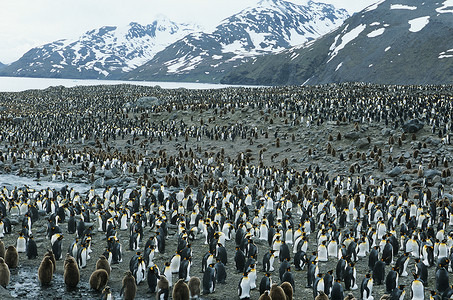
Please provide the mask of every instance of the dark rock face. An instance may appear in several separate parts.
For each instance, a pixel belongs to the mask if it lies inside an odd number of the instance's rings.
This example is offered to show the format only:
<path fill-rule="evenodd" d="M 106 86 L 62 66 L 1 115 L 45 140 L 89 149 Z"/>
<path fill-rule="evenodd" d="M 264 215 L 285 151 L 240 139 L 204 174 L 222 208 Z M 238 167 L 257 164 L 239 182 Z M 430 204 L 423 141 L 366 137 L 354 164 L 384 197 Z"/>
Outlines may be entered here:
<path fill-rule="evenodd" d="M 417 119 L 413 119 L 407 122 L 408 123 L 403 124 L 402 128 L 404 132 L 411 133 L 415 133 L 422 129 L 424 127 L 424 123 L 420 121 Z"/>

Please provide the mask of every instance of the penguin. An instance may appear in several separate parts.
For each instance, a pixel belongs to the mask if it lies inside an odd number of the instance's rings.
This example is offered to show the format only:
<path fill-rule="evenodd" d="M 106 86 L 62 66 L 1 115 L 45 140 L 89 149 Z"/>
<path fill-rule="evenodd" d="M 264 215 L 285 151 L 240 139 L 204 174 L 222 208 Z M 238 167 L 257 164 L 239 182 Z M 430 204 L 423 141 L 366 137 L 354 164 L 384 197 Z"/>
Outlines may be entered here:
<path fill-rule="evenodd" d="M 184 281 L 183 279 L 179 279 L 176 283 L 173 288 L 172 295 L 172 299 L 175 300 L 185 300 L 189 299 L 190 295 L 190 291 L 188 286 Z"/>
<path fill-rule="evenodd" d="M 238 247 L 236 247 L 235 258 L 234 256 L 235 262 L 235 264 L 237 272 L 238 273 L 244 272 L 246 258 L 244 252 Z"/>
<path fill-rule="evenodd" d="M 68 254 L 67 253 L 64 263 L 64 273 L 63 275 L 65 284 L 67 288 L 75 288 L 78 284 L 80 280 L 80 274 L 79 269 L 77 263 L 73 257 Z"/>
<path fill-rule="evenodd" d="M 374 247 L 373 247 L 369 254 L 368 263 L 368 267 L 371 272 L 373 270 L 375 265 L 378 260 L 379 254 L 379 248 L 380 247 L 376 246 Z"/>
<path fill-rule="evenodd" d="M 350 293 L 343 299 L 346 300 L 356 300 L 356 299 L 352 293 Z"/>
<path fill-rule="evenodd" d="M 281 287 L 274 283 L 271 287 L 269 295 L 272 300 L 286 300 L 286 295 L 284 291 Z"/>
<path fill-rule="evenodd" d="M 85 268 L 87 263 L 88 255 L 88 251 L 86 247 L 87 246 L 81 245 L 79 249 L 78 248 L 77 258 L 77 262 L 79 267 L 81 268 Z"/>
<path fill-rule="evenodd" d="M 372 278 L 370 273 L 368 273 L 362 281 L 361 286 L 360 292 L 362 300 L 372 300 L 374 299 L 372 295 L 373 285 L 373 278 Z"/>
<path fill-rule="evenodd" d="M 286 299 L 288 300 L 292 300 L 293 298 L 294 289 L 293 291 L 293 285 L 286 281 L 279 286 L 283 289 L 283 290 L 286 296 Z"/>
<path fill-rule="evenodd" d="M 167 278 L 163 275 L 160 275 L 160 276 L 159 280 L 157 284 L 157 288 L 156 299 L 161 300 L 167 300 L 169 297 L 169 286 Z"/>
<path fill-rule="evenodd" d="M 108 261 L 104 255 L 101 255 L 97 261 L 96 264 L 96 270 L 103 269 L 107 272 L 110 277 L 111 268 L 110 265 Z"/>
<path fill-rule="evenodd" d="M 424 298 L 424 287 L 422 282 L 418 279 L 418 275 L 414 274 L 413 273 L 414 279 L 411 284 L 412 300 L 423 300 Z"/>
<path fill-rule="evenodd" d="M 122 247 L 118 240 L 115 240 L 113 243 L 111 250 L 112 256 L 112 264 L 117 264 L 121 262 L 122 262 Z"/>
<path fill-rule="evenodd" d="M 283 275 L 281 280 L 283 285 L 284 282 L 288 282 L 291 285 L 293 290 L 295 290 L 295 285 L 294 278 L 291 272 L 289 267 L 286 272 Z"/>
<path fill-rule="evenodd" d="M 250 289 L 252 289 L 252 290 L 256 288 L 256 279 L 257 277 L 256 266 L 254 262 L 253 264 L 251 264 L 247 271 L 248 271 L 248 275 L 250 284 Z"/>
<path fill-rule="evenodd" d="M 312 288 L 315 280 L 316 274 L 318 269 L 317 262 L 313 261 L 308 265 L 307 278 L 307 288 Z"/>
<path fill-rule="evenodd" d="M 415 259 L 416 264 L 415 265 L 415 273 L 418 274 L 419 278 L 423 283 L 425 287 L 428 285 L 428 269 L 426 265 L 419 259 Z"/>
<path fill-rule="evenodd" d="M 404 290 L 405 286 L 406 285 L 399 285 L 398 287 L 394 288 L 390 294 L 391 299 L 399 300 L 403 300 L 405 297 L 406 291 Z"/>
<path fill-rule="evenodd" d="M 381 259 L 376 262 L 373 269 L 372 276 L 373 280 L 376 284 L 377 285 L 382 285 L 385 279 L 385 262 Z"/>
<path fill-rule="evenodd" d="M 443 267 L 439 267 L 436 272 L 435 274 L 436 282 L 436 290 L 440 293 L 444 293 L 449 287 L 449 275 L 447 270 Z M 419 279 L 419 277 L 417 274 L 417 279 Z"/>
<path fill-rule="evenodd" d="M 60 260 L 62 257 L 62 248 L 61 250 L 62 245 L 63 235 L 59 234 L 57 238 L 53 244 L 52 245 L 52 250 L 55 256 L 56 261 L 57 260 Z"/>
<path fill-rule="evenodd" d="M 164 268 L 162 274 L 163 275 L 166 277 L 167 281 L 169 287 L 172 287 L 173 283 L 172 282 L 172 273 L 170 268 L 170 264 L 169 262 L 165 262 L 164 264 Z"/>
<path fill-rule="evenodd" d="M 120 291 L 120 296 L 124 294 L 123 298 L 125 299 L 123 300 L 132 300 L 135 298 L 137 287 L 135 281 L 135 279 L 130 271 L 126 271 L 124 276 L 122 280 L 122 287 Z"/>
<path fill-rule="evenodd" d="M 283 240 L 281 246 L 280 244 L 279 254 L 279 258 L 280 262 L 284 261 L 285 260 L 290 260 L 290 250 L 288 244 L 284 241 Z"/>
<path fill-rule="evenodd" d="M 384 264 L 389 265 L 393 263 L 393 247 L 389 240 L 387 240 L 384 246 L 382 254 L 382 260 L 386 263 Z"/>
<path fill-rule="evenodd" d="M 270 296 L 270 292 L 271 291 L 268 290 L 264 291 L 264 293 L 262 293 L 258 299 L 259 300 L 271 300 Z"/>
<path fill-rule="evenodd" d="M 18 253 L 25 253 L 26 251 L 26 243 L 27 241 L 22 232 L 20 232 L 18 239 L 17 237 L 16 249 Z"/>
<path fill-rule="evenodd" d="M 185 258 L 181 261 L 178 275 L 180 276 L 177 278 L 182 279 L 187 282 L 190 280 L 190 274 L 191 262 L 191 258 Z"/>
<path fill-rule="evenodd" d="M 42 286 L 43 285 L 49 285 L 52 279 L 53 275 L 53 270 L 54 266 L 51 260 L 48 256 L 45 256 L 41 262 L 41 263 L 38 269 L 38 278 Z"/>
<path fill-rule="evenodd" d="M 216 258 L 219 259 L 226 267 L 228 260 L 228 256 L 226 248 L 221 244 L 219 243 L 216 250 Z"/>
<path fill-rule="evenodd" d="M 217 262 L 214 267 L 215 269 L 216 277 L 216 281 L 221 284 L 225 284 L 226 283 L 227 273 L 225 267 L 225 265 L 218 259 L 217 258 Z"/>
<path fill-rule="evenodd" d="M 53 272 L 55 272 L 56 268 L 56 261 L 53 253 L 52 250 L 47 250 L 47 251 L 44 256 L 45 257 L 49 257 L 49 258 L 51 261 L 53 265 Z"/>
<path fill-rule="evenodd" d="M 201 282 L 199 278 L 195 276 L 189 279 L 188 285 L 191 299 L 198 299 L 200 296 L 201 291 L 200 286 L 201 288 Z"/>
<path fill-rule="evenodd" d="M 203 275 L 202 283 L 203 289 L 203 294 L 207 294 L 214 293 L 215 289 L 216 279 L 214 265 L 210 264 L 206 269 Z"/>
<path fill-rule="evenodd" d="M 329 297 L 323 292 L 325 291 L 319 291 L 317 295 L 314 299 L 317 300 L 329 300 Z"/>
<path fill-rule="evenodd" d="M 5 253 L 6 251 L 5 246 L 2 240 L 0 240 L 0 257 L 4 259 L 5 257 Z M 1 228 L 0 229 L 0 233 L 2 233 Z"/>
<path fill-rule="evenodd" d="M 395 268 L 396 267 L 392 267 L 392 270 L 389 271 L 386 277 L 385 283 L 386 287 L 386 293 L 390 294 L 394 289 L 398 287 L 398 281 L 399 277 L 398 273 Z"/>
<path fill-rule="evenodd" d="M 159 271 L 156 266 L 150 266 L 149 268 L 148 266 L 147 276 L 147 280 L 149 291 L 149 292 L 154 293 L 156 292 L 157 288 L 157 284 L 159 275 Z"/>
<path fill-rule="evenodd" d="M 322 241 L 322 242 L 318 247 L 318 261 L 325 262 L 329 261 L 328 260 L 328 252 L 326 244 L 326 241 Z"/>
<path fill-rule="evenodd" d="M 35 241 L 32 236 L 30 236 L 27 242 L 26 247 L 26 254 L 28 259 L 34 259 L 38 257 L 38 255 L 37 246 Z"/>
<path fill-rule="evenodd" d="M 270 272 L 274 271 L 273 262 L 274 264 L 274 250 L 270 250 L 264 254 L 262 262 L 263 268 L 263 272 Z"/>
<path fill-rule="evenodd" d="M 105 269 L 97 269 L 92 273 L 90 277 L 89 282 L 91 289 L 92 289 L 96 291 L 101 291 L 106 285 L 108 281 L 109 275 Z"/>
<path fill-rule="evenodd" d="M 113 300 L 113 296 L 111 292 L 111 290 L 109 286 L 107 286 L 103 289 L 101 297 L 101 300 Z"/>
<path fill-rule="evenodd" d="M 15 268 L 18 266 L 18 262 L 19 258 L 18 253 L 15 247 L 13 246 L 9 246 L 6 250 L 4 260 L 5 262 L 8 266 L 10 270 Z"/>
<path fill-rule="evenodd" d="M 347 267 L 346 268 L 344 278 L 345 286 L 345 290 L 354 290 L 358 289 L 356 269 L 353 263 L 349 263 Z"/>
<path fill-rule="evenodd" d="M 239 299 L 243 299 L 248 300 L 250 299 L 250 292 L 251 290 L 250 285 L 250 281 L 248 276 L 246 272 L 244 272 L 243 275 L 240 280 L 238 286 L 238 293 Z"/>
<path fill-rule="evenodd" d="M 400 278 L 401 277 L 406 277 L 408 276 L 407 267 L 409 263 L 410 258 L 409 255 L 410 253 L 408 252 L 404 252 L 397 260 L 395 263 L 395 268 L 398 270 Z"/>
<path fill-rule="evenodd" d="M 176 253 L 172 258 L 170 262 L 170 268 L 172 273 L 178 273 L 180 268 L 181 257 L 180 254 Z"/>
<path fill-rule="evenodd" d="M 10 271 L 8 266 L 4 261 L 3 257 L 0 257 L 0 285 L 4 287 L 5 289 L 8 284 L 9 284 L 10 278 Z"/>
<path fill-rule="evenodd" d="M 260 295 L 263 294 L 267 289 L 269 292 L 272 285 L 272 281 L 271 274 L 267 272 L 266 272 L 262 278 L 260 282 L 259 289 L 259 293 Z"/>
<path fill-rule="evenodd" d="M 337 278 L 333 284 L 332 289 L 330 295 L 330 299 L 333 300 L 343 300 L 344 298 L 344 290 L 340 280 L 338 279 Z"/>

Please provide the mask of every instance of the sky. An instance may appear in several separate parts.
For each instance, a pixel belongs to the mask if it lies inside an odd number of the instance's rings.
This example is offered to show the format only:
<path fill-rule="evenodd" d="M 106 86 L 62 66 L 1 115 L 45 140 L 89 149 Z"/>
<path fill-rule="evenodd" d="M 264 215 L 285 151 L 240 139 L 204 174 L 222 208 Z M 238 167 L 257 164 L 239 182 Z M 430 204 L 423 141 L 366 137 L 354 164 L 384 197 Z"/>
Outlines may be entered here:
<path fill-rule="evenodd" d="M 164 15 L 176 22 L 190 22 L 198 24 L 206 28 L 213 28 L 222 20 L 248 7 L 255 6 L 260 0 L 106 0 L 1 0 L 0 5 L 0 62 L 6 64 L 16 61 L 31 48 L 61 39 L 75 39 L 89 30 L 108 25 L 113 26 L 127 25 L 131 22 L 137 22 L 144 25 L 151 23 L 155 16 Z M 345 9 L 352 15 L 378 0 L 315 0 L 315 2 L 331 3 L 337 7 Z M 286 0 L 298 4 L 304 4 L 309 0 Z"/>

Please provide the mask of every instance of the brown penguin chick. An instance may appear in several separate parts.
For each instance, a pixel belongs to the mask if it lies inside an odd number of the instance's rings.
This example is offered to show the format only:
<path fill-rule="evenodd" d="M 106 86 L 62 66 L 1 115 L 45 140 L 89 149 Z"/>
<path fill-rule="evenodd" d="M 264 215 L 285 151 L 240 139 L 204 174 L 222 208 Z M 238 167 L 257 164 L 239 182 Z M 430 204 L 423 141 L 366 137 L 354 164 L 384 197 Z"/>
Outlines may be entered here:
<path fill-rule="evenodd" d="M 293 298 L 293 290 L 292 285 L 288 282 L 284 281 L 280 286 L 283 290 L 285 292 L 286 298 L 288 300 L 292 300 Z"/>
<path fill-rule="evenodd" d="M 264 291 L 263 295 L 262 293 L 258 300 L 271 300 L 271 297 L 269 295 L 269 291 L 265 290 L 267 291 Z"/>
<path fill-rule="evenodd" d="M 97 269 L 91 274 L 89 282 L 92 289 L 96 291 L 101 291 L 106 285 L 108 281 L 109 275 L 105 269 Z"/>
<path fill-rule="evenodd" d="M 286 295 L 284 291 L 281 287 L 274 283 L 271 287 L 270 292 L 270 298 L 273 300 L 286 300 Z"/>
<path fill-rule="evenodd" d="M 54 267 L 52 262 L 48 256 L 44 256 L 44 257 L 38 269 L 38 278 L 41 284 L 42 285 L 46 285 L 50 284 L 51 281 L 53 276 L 53 269 Z"/>
<path fill-rule="evenodd" d="M 179 279 L 173 288 L 172 297 L 173 300 L 189 300 L 190 293 L 188 285 L 185 283 L 183 279 Z"/>
<path fill-rule="evenodd" d="M 356 299 L 352 293 L 350 293 L 343 299 L 346 300 L 356 300 Z"/>
<path fill-rule="evenodd" d="M 110 275 L 111 269 L 111 268 L 108 261 L 104 255 L 101 255 L 96 263 L 96 270 L 103 269 L 107 271 L 108 275 Z"/>
<path fill-rule="evenodd" d="M 111 292 L 111 290 L 109 286 L 107 286 L 103 289 L 101 299 L 113 299 Z M 107 298 L 110 296 L 112 298 Z"/>
<path fill-rule="evenodd" d="M 0 240 L 0 257 L 4 259 L 6 250 L 4 245 L 3 241 Z"/>
<path fill-rule="evenodd" d="M 121 290 L 120 295 L 123 295 L 123 299 L 126 300 L 132 300 L 135 298 L 137 287 L 135 281 L 135 279 L 130 271 L 126 271 L 122 281 L 122 286 Z"/>
<path fill-rule="evenodd" d="M 78 266 L 74 258 L 68 254 L 67 253 L 66 258 L 64 264 L 64 279 L 65 283 L 68 288 L 75 288 L 78 284 L 80 280 L 80 274 Z"/>
<path fill-rule="evenodd" d="M 6 251 L 4 260 L 7 265 L 8 265 L 9 269 L 12 269 L 17 267 L 19 258 L 18 253 L 15 247 L 13 246 L 9 246 Z"/>
<path fill-rule="evenodd" d="M 10 271 L 8 265 L 5 263 L 3 258 L 1 256 L 0 258 L 0 285 L 4 287 L 5 289 L 8 284 L 9 284 L 10 278 Z"/>
<path fill-rule="evenodd" d="M 166 277 L 162 275 L 161 275 L 159 280 L 157 284 L 157 288 L 156 299 L 159 300 L 167 300 L 169 296 L 169 283 Z"/>
<path fill-rule="evenodd" d="M 199 278 L 195 276 L 189 279 L 188 284 L 189 289 L 191 298 L 197 298 L 200 296 L 201 290 L 201 282 Z"/>
<path fill-rule="evenodd" d="M 48 256 L 53 264 L 53 272 L 55 272 L 56 268 L 56 262 L 55 257 L 52 250 L 47 250 L 46 254 L 44 255 L 47 256 Z"/>
<path fill-rule="evenodd" d="M 315 300 L 329 300 L 328 296 L 322 291 L 318 291 L 318 295 L 315 298 Z"/>

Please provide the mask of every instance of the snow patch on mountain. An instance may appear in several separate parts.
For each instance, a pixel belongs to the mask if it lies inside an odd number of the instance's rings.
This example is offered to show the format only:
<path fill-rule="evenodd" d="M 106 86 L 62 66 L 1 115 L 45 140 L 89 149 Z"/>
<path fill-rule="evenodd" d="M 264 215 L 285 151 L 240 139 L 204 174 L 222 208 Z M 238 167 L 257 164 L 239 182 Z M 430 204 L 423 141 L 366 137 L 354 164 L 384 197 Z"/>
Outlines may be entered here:
<path fill-rule="evenodd" d="M 439 57 L 439 59 L 448 58 L 453 58 L 453 49 L 449 49 L 449 50 L 439 53 L 438 59 Z"/>
<path fill-rule="evenodd" d="M 416 10 L 417 8 L 416 6 L 412 6 L 399 4 L 392 4 L 390 7 L 391 10 L 397 9 L 404 10 Z"/>
<path fill-rule="evenodd" d="M 379 36 L 383 34 L 385 30 L 385 28 L 381 28 L 377 29 L 367 34 L 368 38 L 369 36 L 370 38 Z"/>
<path fill-rule="evenodd" d="M 429 22 L 430 17 L 428 16 L 423 16 L 425 17 L 421 17 L 410 20 L 408 22 L 410 26 L 409 31 L 412 32 L 418 32 L 422 30 Z"/>
<path fill-rule="evenodd" d="M 362 24 L 354 28 L 342 36 L 341 41 L 339 45 L 335 45 L 337 40 L 336 38 L 335 41 L 332 45 L 331 48 L 333 49 L 330 55 L 328 62 L 334 58 L 338 53 L 340 51 L 349 43 L 359 36 L 362 31 L 365 30 L 366 26 L 365 24 Z"/>
<path fill-rule="evenodd" d="M 453 13 L 453 0 L 447 0 L 442 3 L 442 7 L 436 9 L 437 12 L 440 13 Z"/>

